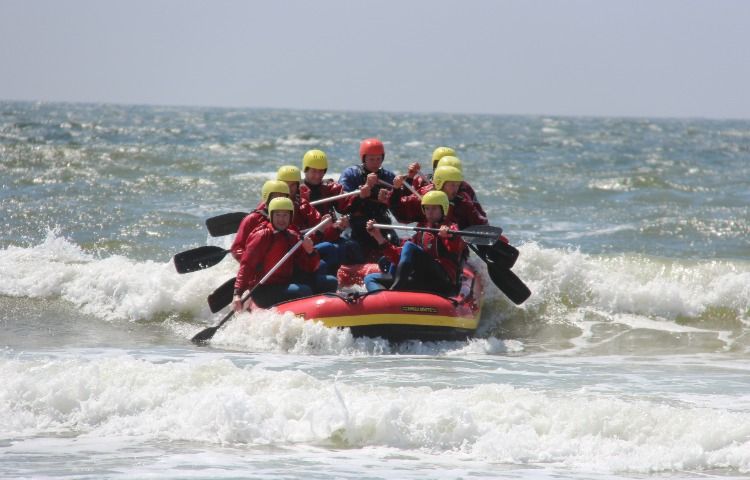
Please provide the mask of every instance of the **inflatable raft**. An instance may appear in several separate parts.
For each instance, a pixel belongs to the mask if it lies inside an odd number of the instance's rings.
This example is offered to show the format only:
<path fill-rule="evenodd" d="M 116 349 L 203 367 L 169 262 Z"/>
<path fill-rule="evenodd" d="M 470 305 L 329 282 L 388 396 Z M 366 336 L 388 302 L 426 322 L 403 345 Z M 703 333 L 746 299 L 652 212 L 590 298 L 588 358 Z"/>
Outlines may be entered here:
<path fill-rule="evenodd" d="M 301 318 L 320 321 L 328 327 L 350 328 L 353 336 L 381 337 L 392 341 L 417 340 L 428 341 L 451 340 L 463 340 L 473 335 L 478 327 L 484 290 L 481 277 L 468 263 L 463 270 L 460 292 L 456 296 L 448 297 L 429 292 L 399 291 L 384 290 L 368 293 L 328 293 L 283 302 L 274 307 L 279 313 L 291 312 Z"/>

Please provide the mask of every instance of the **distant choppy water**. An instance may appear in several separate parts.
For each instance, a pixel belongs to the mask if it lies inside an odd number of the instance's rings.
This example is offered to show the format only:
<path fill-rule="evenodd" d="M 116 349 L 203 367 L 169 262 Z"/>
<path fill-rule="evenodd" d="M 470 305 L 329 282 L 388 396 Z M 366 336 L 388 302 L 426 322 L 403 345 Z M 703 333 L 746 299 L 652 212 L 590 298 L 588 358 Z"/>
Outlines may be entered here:
<path fill-rule="evenodd" d="M 742 476 L 750 473 L 750 121 L 668 120 L 321 112 L 0 102 L 0 477 L 179 478 L 588 478 Z M 490 218 L 522 251 L 516 271 L 535 293 L 521 308 L 513 306 L 491 285 L 487 291 L 480 338 L 467 342 L 393 345 L 266 312 L 240 316 L 218 334 L 210 348 L 193 348 L 187 338 L 212 321 L 204 296 L 235 273 L 231 258 L 208 270 L 179 277 L 170 263 L 172 254 L 206 243 L 228 246 L 229 238 L 209 239 L 202 223 L 207 217 L 256 205 L 261 184 L 282 164 L 299 164 L 306 149 L 321 148 L 329 154 L 332 174 L 356 162 L 359 139 L 376 135 L 386 141 L 386 166 L 402 173 L 412 160 L 428 168 L 431 150 L 442 144 L 455 147 Z"/>

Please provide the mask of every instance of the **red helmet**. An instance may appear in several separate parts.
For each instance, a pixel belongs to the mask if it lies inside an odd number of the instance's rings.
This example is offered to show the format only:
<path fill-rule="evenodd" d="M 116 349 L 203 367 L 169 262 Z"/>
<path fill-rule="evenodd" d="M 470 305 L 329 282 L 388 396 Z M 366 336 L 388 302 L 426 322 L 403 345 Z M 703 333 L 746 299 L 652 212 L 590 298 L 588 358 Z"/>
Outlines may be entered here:
<path fill-rule="evenodd" d="M 364 155 L 385 155 L 384 145 L 379 139 L 375 138 L 368 138 L 361 142 L 359 151 L 361 160 L 364 160 Z"/>

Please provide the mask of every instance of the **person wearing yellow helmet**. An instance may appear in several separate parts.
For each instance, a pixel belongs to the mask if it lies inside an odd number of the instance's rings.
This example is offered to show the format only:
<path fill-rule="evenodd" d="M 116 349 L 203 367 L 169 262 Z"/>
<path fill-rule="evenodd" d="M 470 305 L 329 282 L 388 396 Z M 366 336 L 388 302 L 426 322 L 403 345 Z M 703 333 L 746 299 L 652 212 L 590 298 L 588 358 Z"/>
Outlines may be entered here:
<path fill-rule="evenodd" d="M 237 233 L 230 249 L 232 255 L 237 261 L 241 260 L 250 233 L 268 220 L 266 205 L 275 197 L 289 197 L 289 190 L 288 186 L 285 182 L 276 180 L 268 180 L 263 185 L 261 191 L 261 200 L 254 210 L 247 215 L 241 222 L 238 228 Z"/>
<path fill-rule="evenodd" d="M 323 179 L 328 167 L 328 159 L 325 152 L 318 149 L 306 151 L 303 157 L 302 162 L 303 183 L 299 186 L 300 198 L 300 209 L 303 209 L 302 205 L 303 201 L 310 202 L 339 195 L 343 192 L 343 186 L 330 179 Z M 321 255 L 321 269 L 330 274 L 335 274 L 340 266 L 340 250 L 347 245 L 347 239 L 333 238 L 330 234 L 327 241 L 316 243 L 315 247 Z M 322 215 L 335 215 L 346 208 L 346 198 L 336 201 L 315 205 L 315 209 Z M 340 217 L 333 226 L 339 234 L 349 227 L 349 218 L 345 215 Z"/>
<path fill-rule="evenodd" d="M 473 225 L 483 225 L 488 223 L 486 216 L 477 204 L 464 192 L 459 191 L 463 178 L 462 172 L 453 166 L 443 166 L 436 169 L 433 176 L 433 183 L 426 186 L 419 192 L 424 195 L 431 191 L 442 191 L 448 196 L 450 207 L 447 216 L 450 221 L 457 223 L 461 230 Z M 424 215 L 421 206 L 420 194 L 406 195 L 402 185 L 403 180 L 397 178 L 394 182 L 394 190 L 390 200 L 391 210 L 398 221 L 405 223 L 424 220 Z"/>
<path fill-rule="evenodd" d="M 444 192 L 432 190 L 422 197 L 420 203 L 424 218 L 417 226 L 438 229 L 439 233 L 419 231 L 401 246 L 397 247 L 386 241 L 379 229 L 373 227 L 373 222 L 368 222 L 368 231 L 383 249 L 384 256 L 396 265 L 394 278 L 390 290 L 426 290 L 445 295 L 453 294 L 458 284 L 460 271 L 466 245 L 460 236 L 450 233 L 459 229 L 457 225 L 447 219 L 450 203 L 448 197 Z M 383 289 L 388 280 L 388 275 L 372 274 L 364 278 L 368 292 Z"/>
<path fill-rule="evenodd" d="M 291 249 L 302 238 L 299 233 L 291 229 L 294 213 L 294 205 L 289 198 L 280 197 L 271 199 L 268 206 L 269 221 L 250 233 L 235 281 L 232 308 L 238 313 L 242 308 L 241 296 L 243 292 L 254 287 Z M 312 240 L 307 236 L 302 243 L 302 247 L 295 251 L 291 258 L 279 266 L 266 282 L 255 289 L 252 295 L 253 302 L 262 308 L 266 308 L 282 301 L 312 295 L 313 289 L 308 285 L 295 281 L 294 274 L 295 268 L 305 272 L 312 272 L 317 269 L 320 261 L 319 253 L 314 249 Z"/>
<path fill-rule="evenodd" d="M 483 216 L 487 216 L 483 208 L 477 200 L 476 192 L 470 184 L 464 180 L 459 187 L 459 192 L 465 192 L 471 200 L 475 202 L 477 207 Z M 437 162 L 437 168 L 445 166 L 451 166 L 456 168 L 463 173 L 462 164 L 461 160 L 457 157 L 453 156 L 444 156 Z"/>
<path fill-rule="evenodd" d="M 300 186 L 300 196 L 310 202 L 339 195 L 343 192 L 343 186 L 330 178 L 324 179 L 326 173 L 328 168 L 328 161 L 326 153 L 321 150 L 308 150 L 304 155 L 302 163 L 303 182 Z M 333 215 L 335 210 L 342 211 L 346 206 L 346 201 L 344 199 L 336 202 L 325 203 L 314 206 L 322 215 L 327 213 Z"/>
<path fill-rule="evenodd" d="M 420 172 L 422 166 L 417 162 L 413 162 L 408 166 L 407 173 L 404 179 L 407 183 L 411 184 L 416 190 L 420 190 L 430 183 L 432 174 L 428 174 L 426 175 Z M 452 147 L 440 146 L 435 149 L 432 154 L 432 158 L 431 162 L 433 171 L 437 168 L 439 161 L 443 158 L 449 156 L 456 157 L 456 152 Z"/>

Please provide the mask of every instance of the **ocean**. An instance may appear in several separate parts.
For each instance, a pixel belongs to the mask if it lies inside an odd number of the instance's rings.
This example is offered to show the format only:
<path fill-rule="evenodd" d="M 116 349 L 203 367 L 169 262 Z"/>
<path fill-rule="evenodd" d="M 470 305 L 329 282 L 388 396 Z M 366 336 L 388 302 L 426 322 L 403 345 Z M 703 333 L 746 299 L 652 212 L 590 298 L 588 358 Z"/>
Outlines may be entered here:
<path fill-rule="evenodd" d="M 3 101 L 0 110 L 0 478 L 61 478 L 512 479 L 737 478 L 750 476 L 750 120 L 610 118 L 342 112 L 15 102 Z M 500 227 L 521 253 L 514 271 L 534 292 L 526 303 L 515 307 L 488 281 L 478 337 L 467 341 L 393 344 L 271 312 L 244 313 L 227 324 L 207 347 L 194 346 L 188 339 L 224 314 L 211 315 L 204 298 L 237 271 L 231 257 L 204 271 L 178 276 L 170 259 L 176 253 L 203 245 L 230 246 L 232 237 L 208 237 L 205 218 L 255 207 L 262 184 L 283 164 L 300 165 L 305 150 L 319 148 L 328 152 L 331 178 L 356 161 L 360 139 L 379 136 L 386 145 L 385 167 L 400 173 L 416 160 L 429 172 L 431 150 L 444 144 L 455 148 L 492 224 Z"/>

